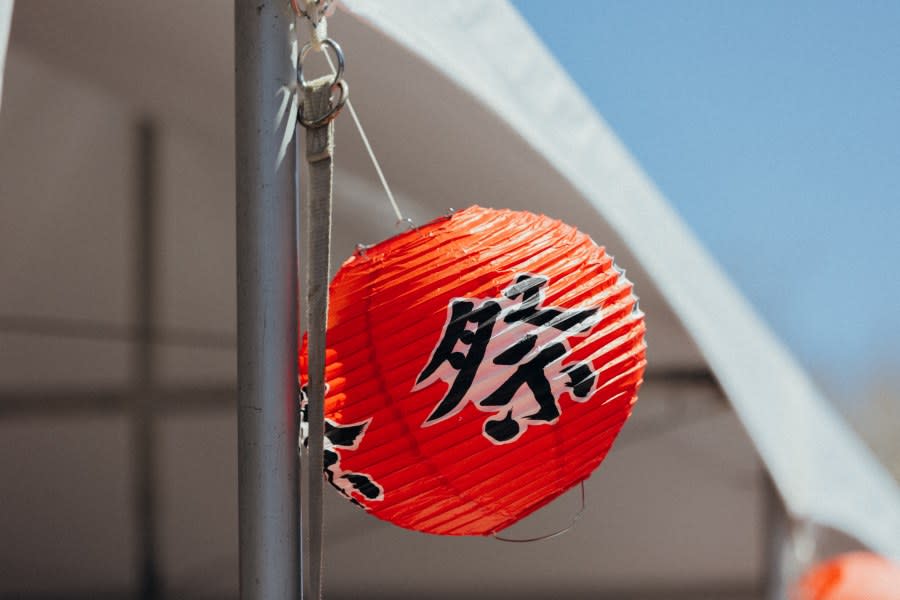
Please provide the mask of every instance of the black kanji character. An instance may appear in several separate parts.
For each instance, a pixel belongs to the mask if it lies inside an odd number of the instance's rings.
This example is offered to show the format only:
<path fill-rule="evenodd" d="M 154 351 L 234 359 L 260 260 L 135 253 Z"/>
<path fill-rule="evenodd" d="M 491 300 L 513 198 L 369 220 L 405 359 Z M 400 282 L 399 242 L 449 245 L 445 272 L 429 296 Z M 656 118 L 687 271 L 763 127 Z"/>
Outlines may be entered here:
<path fill-rule="evenodd" d="M 513 397 L 522 385 L 528 385 L 539 405 L 539 411 L 525 417 L 531 420 L 551 422 L 559 416 L 559 409 L 544 371 L 547 365 L 560 358 L 567 352 L 563 343 L 557 342 L 543 349 L 530 361 L 519 364 L 514 373 L 493 392 L 479 403 L 483 406 L 505 406 L 509 404 Z M 516 364 L 508 362 L 497 362 L 501 355 L 494 362 L 500 364 Z"/>
<path fill-rule="evenodd" d="M 490 339 L 497 316 L 502 311 L 499 303 L 492 301 L 486 302 L 476 309 L 475 303 L 467 300 L 452 300 L 450 315 L 443 335 L 430 360 L 417 379 L 417 384 L 421 384 L 439 368 L 445 361 L 459 372 L 443 399 L 427 419 L 428 422 L 439 420 L 454 410 L 462 400 L 474 380 L 477 370 L 483 359 Z M 470 347 L 465 354 L 453 350 L 458 342 Z M 468 328 L 469 323 L 475 325 L 474 331 Z"/>
<path fill-rule="evenodd" d="M 521 322 L 537 326 L 551 326 L 561 331 L 580 330 L 587 330 L 593 325 L 589 321 L 599 309 L 594 308 L 588 309 L 562 310 L 554 308 L 541 308 L 540 304 L 543 299 L 542 288 L 549 282 L 547 277 L 524 274 L 517 276 L 516 282 L 504 291 L 504 296 L 512 301 L 521 296 L 522 300 L 519 308 L 506 314 L 503 320 L 508 323 Z"/>
<path fill-rule="evenodd" d="M 323 463 L 326 480 L 353 503 L 365 508 L 353 495 L 354 491 L 369 500 L 379 500 L 383 498 L 383 488 L 367 474 L 344 471 L 340 464 L 341 451 L 354 450 L 358 447 L 371 420 L 349 425 L 340 424 L 325 418 L 325 442 L 323 450 Z M 301 405 L 301 439 L 303 446 L 308 447 L 308 409 L 307 390 L 305 386 L 301 389 L 300 401 Z"/>
<path fill-rule="evenodd" d="M 588 331 L 596 324 L 597 308 L 567 309 L 541 306 L 548 277 L 522 274 L 505 290 L 499 299 L 485 299 L 480 302 L 468 298 L 451 300 L 447 323 L 428 363 L 417 378 L 416 386 L 429 385 L 436 376 L 450 384 L 447 392 L 426 420 L 423 426 L 445 418 L 459 410 L 487 355 L 490 364 L 516 367 L 506 379 L 482 399 L 473 399 L 481 408 L 508 407 L 523 385 L 528 387 L 537 402 L 537 410 L 522 415 L 521 404 L 515 413 L 510 408 L 501 419 L 488 419 L 484 425 L 485 436 L 498 443 L 505 443 L 518 437 L 529 421 L 553 423 L 560 416 L 560 409 L 546 371 L 551 364 L 561 361 L 570 350 L 563 336 L 545 334 L 550 329 L 576 334 Z M 566 385 L 578 399 L 588 397 L 596 378 L 588 363 L 575 363 L 560 370 L 570 378 Z M 530 326 L 520 338 L 498 352 L 489 348 L 497 322 Z M 445 364 L 457 372 L 453 376 L 438 370 Z M 502 335 L 515 329 L 504 328 Z"/>

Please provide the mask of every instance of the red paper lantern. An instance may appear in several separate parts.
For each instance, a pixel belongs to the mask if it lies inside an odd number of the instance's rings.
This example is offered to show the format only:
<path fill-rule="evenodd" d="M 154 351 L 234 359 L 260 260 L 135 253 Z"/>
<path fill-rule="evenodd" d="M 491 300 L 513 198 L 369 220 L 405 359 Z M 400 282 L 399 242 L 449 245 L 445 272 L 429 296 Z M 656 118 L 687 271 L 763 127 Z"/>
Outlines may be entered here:
<path fill-rule="evenodd" d="M 378 517 L 412 530 L 449 535 L 485 535 L 505 529 L 588 477 L 603 460 L 632 409 L 645 367 L 644 322 L 630 283 L 608 255 L 587 236 L 558 221 L 529 213 L 471 207 L 366 249 L 345 262 L 331 283 L 326 376 L 326 477 L 346 496 Z M 301 384 L 306 384 L 305 352 L 300 353 Z"/>
<path fill-rule="evenodd" d="M 841 555 L 813 567 L 798 581 L 791 595 L 792 600 L 900 600 L 900 566 L 883 557 L 865 552 L 856 552 Z"/>

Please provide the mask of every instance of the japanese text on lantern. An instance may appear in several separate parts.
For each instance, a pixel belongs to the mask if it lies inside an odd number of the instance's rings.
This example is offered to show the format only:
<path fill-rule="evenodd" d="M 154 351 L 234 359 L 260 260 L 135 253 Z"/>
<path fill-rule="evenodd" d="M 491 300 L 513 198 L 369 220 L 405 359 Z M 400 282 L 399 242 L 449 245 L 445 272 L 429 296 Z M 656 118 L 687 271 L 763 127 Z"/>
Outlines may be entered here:
<path fill-rule="evenodd" d="M 495 413 L 483 424 L 483 435 L 494 444 L 510 443 L 522 436 L 530 424 L 555 424 L 561 413 L 559 397 L 568 390 L 577 401 L 586 401 L 597 377 L 588 362 L 565 363 L 571 352 L 569 337 L 590 331 L 599 321 L 599 308 L 567 308 L 543 306 L 545 288 L 549 278 L 539 275 L 519 274 L 500 297 L 482 299 L 456 298 L 449 303 L 443 330 L 428 362 L 419 375 L 413 390 L 420 390 L 442 380 L 448 385 L 446 393 L 425 421 L 423 427 L 443 421 L 456 414 L 470 401 L 482 411 Z"/>

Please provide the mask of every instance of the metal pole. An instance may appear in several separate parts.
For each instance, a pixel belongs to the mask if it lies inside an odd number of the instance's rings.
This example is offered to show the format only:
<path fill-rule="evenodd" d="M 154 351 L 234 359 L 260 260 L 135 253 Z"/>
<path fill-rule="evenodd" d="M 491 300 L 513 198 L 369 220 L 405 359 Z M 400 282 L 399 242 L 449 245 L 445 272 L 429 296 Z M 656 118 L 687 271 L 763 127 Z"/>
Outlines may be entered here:
<path fill-rule="evenodd" d="M 155 350 L 157 284 L 156 272 L 157 190 L 157 137 L 155 124 L 147 118 L 140 120 L 137 129 L 137 150 L 138 168 L 134 239 L 135 243 L 135 302 L 137 337 L 135 348 L 135 394 L 132 409 L 132 421 L 135 468 L 135 500 L 136 504 L 139 582 L 139 597 L 143 600 L 154 600 L 160 595 L 161 585 L 158 561 L 157 526 L 157 501 L 154 482 L 155 462 L 155 426 L 154 403 L 156 361 Z"/>
<path fill-rule="evenodd" d="M 765 600 L 786 600 L 788 591 L 792 561 L 791 521 L 783 502 L 776 488 L 769 475 L 765 472 L 764 476 L 765 530 L 765 555 L 764 566 L 765 570 L 764 593 Z"/>
<path fill-rule="evenodd" d="M 281 88 L 296 79 L 291 57 L 293 15 L 288 0 L 235 0 L 236 182 L 238 341 L 238 431 L 240 586 L 243 600 L 274 600 L 298 598 L 300 559 L 298 524 L 299 505 L 297 439 L 297 292 L 295 210 L 294 150 L 293 146 L 279 165 L 275 164 L 285 125 L 276 123 Z"/>

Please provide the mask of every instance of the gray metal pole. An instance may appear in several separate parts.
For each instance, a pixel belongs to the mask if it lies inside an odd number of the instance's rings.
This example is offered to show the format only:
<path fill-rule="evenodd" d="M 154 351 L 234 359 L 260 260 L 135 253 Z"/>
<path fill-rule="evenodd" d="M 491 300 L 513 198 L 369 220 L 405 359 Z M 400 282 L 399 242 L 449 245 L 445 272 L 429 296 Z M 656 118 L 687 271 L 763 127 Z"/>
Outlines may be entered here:
<path fill-rule="evenodd" d="M 764 566 L 765 570 L 764 593 L 765 600 L 787 600 L 788 590 L 792 560 L 791 521 L 779 493 L 769 475 L 765 472 L 764 479 L 765 541 L 765 556 Z"/>
<path fill-rule="evenodd" d="M 296 79 L 290 56 L 293 18 L 288 0 L 235 0 L 236 182 L 238 325 L 238 430 L 240 585 L 243 600 L 274 600 L 298 598 L 300 587 L 298 516 L 299 512 L 297 438 L 297 293 L 295 211 L 294 148 L 276 165 L 284 126 L 276 124 L 280 88 Z"/>

